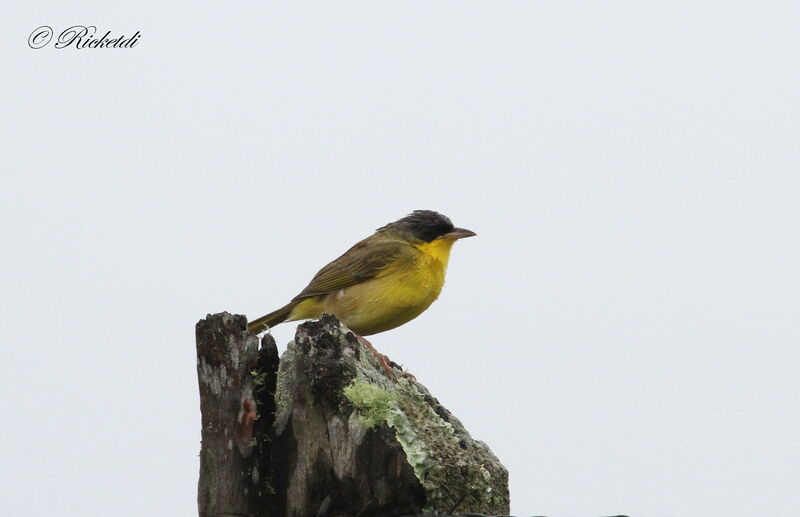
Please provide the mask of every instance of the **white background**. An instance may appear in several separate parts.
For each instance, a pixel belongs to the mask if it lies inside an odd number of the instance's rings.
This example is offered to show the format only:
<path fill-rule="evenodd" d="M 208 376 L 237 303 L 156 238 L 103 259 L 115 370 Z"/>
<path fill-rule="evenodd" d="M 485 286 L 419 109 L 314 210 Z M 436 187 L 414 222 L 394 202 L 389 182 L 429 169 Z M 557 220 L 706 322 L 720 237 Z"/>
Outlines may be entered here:
<path fill-rule="evenodd" d="M 200 422 L 195 368 L 194 323 L 208 313 L 226 310 L 254 318 L 285 304 L 327 262 L 381 225 L 418 208 L 439 210 L 479 236 L 456 244 L 442 297 L 424 315 L 400 328 L 371 338 L 376 347 L 409 369 L 509 467 L 513 514 L 577 517 L 625 513 L 634 517 L 796 515 L 800 506 L 800 408 L 798 181 L 800 6 L 790 2 L 458 2 L 378 3 L 167 3 L 40 2 L 4 8 L 1 26 L 0 211 L 0 342 L 0 502 L 4 516 L 183 516 L 195 514 Z M 142 37 L 134 49 L 29 49 L 26 38 L 45 23 L 59 32 L 75 23 Z M 274 329 L 282 349 L 293 334 L 294 324 Z"/>

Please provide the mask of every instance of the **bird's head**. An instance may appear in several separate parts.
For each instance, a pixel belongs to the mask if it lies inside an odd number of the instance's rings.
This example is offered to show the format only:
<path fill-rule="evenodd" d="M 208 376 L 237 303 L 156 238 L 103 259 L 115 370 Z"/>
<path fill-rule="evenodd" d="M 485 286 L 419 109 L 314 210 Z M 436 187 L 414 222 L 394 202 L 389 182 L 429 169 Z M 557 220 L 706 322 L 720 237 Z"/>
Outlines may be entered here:
<path fill-rule="evenodd" d="M 377 230 L 380 231 L 396 233 L 413 243 L 431 243 L 435 241 L 451 244 L 459 239 L 473 236 L 477 234 L 470 230 L 455 227 L 447 216 L 431 210 L 416 210 L 407 216 Z"/>

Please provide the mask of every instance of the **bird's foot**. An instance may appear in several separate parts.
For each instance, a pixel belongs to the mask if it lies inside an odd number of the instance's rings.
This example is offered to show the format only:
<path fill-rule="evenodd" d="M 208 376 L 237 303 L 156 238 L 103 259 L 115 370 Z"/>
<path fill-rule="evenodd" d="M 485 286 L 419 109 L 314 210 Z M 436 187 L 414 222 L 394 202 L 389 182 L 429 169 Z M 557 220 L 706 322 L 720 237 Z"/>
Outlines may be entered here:
<path fill-rule="evenodd" d="M 404 377 L 410 381 L 411 381 L 415 383 L 417 382 L 417 380 L 415 376 L 409 372 L 403 370 L 402 372 Z"/>
<path fill-rule="evenodd" d="M 376 350 L 372 344 L 368 340 L 362 336 L 356 334 L 358 341 L 372 352 L 379 361 L 387 375 L 392 379 L 396 379 L 391 363 L 393 364 L 386 355 L 382 354 Z"/>

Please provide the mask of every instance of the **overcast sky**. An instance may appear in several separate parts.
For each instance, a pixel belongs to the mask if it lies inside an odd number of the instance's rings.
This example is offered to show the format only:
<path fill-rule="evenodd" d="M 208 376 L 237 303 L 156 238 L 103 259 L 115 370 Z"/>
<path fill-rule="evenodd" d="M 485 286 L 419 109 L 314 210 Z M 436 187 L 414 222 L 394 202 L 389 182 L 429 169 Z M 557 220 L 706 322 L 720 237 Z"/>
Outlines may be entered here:
<path fill-rule="evenodd" d="M 425 2 L 247 3 L 83 2 L 81 7 L 53 1 L 6 6 L 0 23 L 0 164 L 1 274 L 0 321 L 0 500 L 5 516 L 183 516 L 195 514 L 200 421 L 193 325 L 206 314 L 225 310 L 255 318 L 284 304 L 325 264 L 376 228 L 415 209 L 437 209 L 479 236 L 456 244 L 442 296 L 424 315 L 400 328 L 371 338 L 372 344 L 415 374 L 509 469 L 513 514 L 570 517 L 628 514 L 634 517 L 796 515 L 800 504 L 799 272 L 800 4 L 793 2 Z M 134 49 L 29 48 L 28 37 L 35 28 L 49 24 L 56 34 L 76 23 L 118 34 L 142 33 Z M 293 323 L 273 329 L 282 350 L 294 333 Z"/>

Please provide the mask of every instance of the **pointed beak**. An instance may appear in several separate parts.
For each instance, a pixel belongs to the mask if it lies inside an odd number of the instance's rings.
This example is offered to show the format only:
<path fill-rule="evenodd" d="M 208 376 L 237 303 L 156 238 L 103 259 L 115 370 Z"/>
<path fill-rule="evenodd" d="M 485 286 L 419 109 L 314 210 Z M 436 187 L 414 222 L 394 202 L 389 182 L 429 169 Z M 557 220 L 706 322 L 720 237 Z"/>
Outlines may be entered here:
<path fill-rule="evenodd" d="M 455 240 L 475 236 L 478 234 L 470 230 L 461 228 L 454 228 L 452 231 L 442 236 L 443 238 Z"/>

